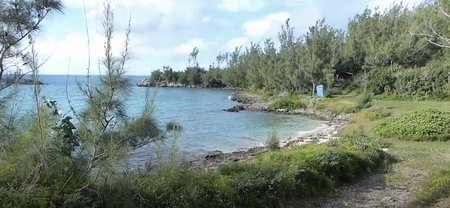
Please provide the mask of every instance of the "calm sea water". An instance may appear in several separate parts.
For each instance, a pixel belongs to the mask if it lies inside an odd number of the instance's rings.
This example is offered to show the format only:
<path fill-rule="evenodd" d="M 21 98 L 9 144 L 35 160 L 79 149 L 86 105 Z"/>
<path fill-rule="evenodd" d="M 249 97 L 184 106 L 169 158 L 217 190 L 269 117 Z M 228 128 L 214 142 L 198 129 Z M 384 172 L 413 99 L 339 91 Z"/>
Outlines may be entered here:
<path fill-rule="evenodd" d="M 266 140 L 271 132 L 276 130 L 277 134 L 280 138 L 287 138 L 322 127 L 324 122 L 297 115 L 286 115 L 258 112 L 243 112 L 235 113 L 225 112 L 221 110 L 237 104 L 227 98 L 232 94 L 232 91 L 217 89 L 160 88 L 149 89 L 156 94 L 154 114 L 161 126 L 170 121 L 177 121 L 183 126 L 183 131 L 177 143 L 182 156 L 188 158 L 194 158 L 205 154 L 209 151 L 219 150 L 225 152 L 262 145 Z M 49 85 L 42 86 L 42 95 L 50 99 L 56 100 L 63 113 L 69 113 L 69 107 L 67 99 L 67 94 L 72 104 L 80 112 L 85 104 L 85 99 L 81 94 L 76 84 L 76 79 L 80 82 L 86 82 L 86 76 L 70 76 L 42 75 L 39 79 Z M 127 103 L 129 115 L 136 116 L 141 112 L 145 100 L 147 88 L 133 87 L 131 96 Z M 155 150 L 154 145 L 148 145 L 130 154 L 129 159 L 130 163 L 141 166 L 153 159 Z M 22 111 L 25 112 L 33 106 L 31 86 L 20 86 L 22 98 L 21 103 Z M 133 84 L 146 77 L 130 76 Z M 67 90 L 65 84 L 68 78 Z"/>

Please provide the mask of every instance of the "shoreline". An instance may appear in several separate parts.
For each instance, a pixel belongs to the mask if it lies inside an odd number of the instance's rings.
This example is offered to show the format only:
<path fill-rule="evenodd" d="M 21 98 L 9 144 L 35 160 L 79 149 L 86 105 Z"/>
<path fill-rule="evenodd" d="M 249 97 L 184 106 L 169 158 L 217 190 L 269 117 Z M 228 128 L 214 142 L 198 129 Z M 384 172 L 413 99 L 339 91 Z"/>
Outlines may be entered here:
<path fill-rule="evenodd" d="M 324 112 L 314 111 L 310 109 L 306 110 L 298 110 L 291 112 L 268 111 L 268 103 L 264 101 L 257 95 L 256 95 L 241 91 L 237 91 L 232 95 L 232 100 L 236 102 L 243 107 L 244 110 L 249 111 L 274 112 L 286 114 L 301 115 L 315 118 L 319 120 L 326 121 L 325 125 L 317 128 L 308 132 L 305 132 L 295 136 L 286 138 L 280 138 L 280 150 L 282 150 L 298 146 L 309 144 L 321 144 L 340 139 L 340 134 L 342 130 L 348 123 L 352 115 L 348 114 L 342 115 L 335 115 L 330 112 Z M 217 150 L 210 152 L 196 161 L 191 162 L 195 165 L 206 170 L 214 170 L 221 166 L 235 162 L 249 160 L 258 155 L 270 151 L 266 146 L 256 146 L 258 147 L 253 147 L 226 153 Z M 239 97 L 235 96 L 239 93 Z"/>

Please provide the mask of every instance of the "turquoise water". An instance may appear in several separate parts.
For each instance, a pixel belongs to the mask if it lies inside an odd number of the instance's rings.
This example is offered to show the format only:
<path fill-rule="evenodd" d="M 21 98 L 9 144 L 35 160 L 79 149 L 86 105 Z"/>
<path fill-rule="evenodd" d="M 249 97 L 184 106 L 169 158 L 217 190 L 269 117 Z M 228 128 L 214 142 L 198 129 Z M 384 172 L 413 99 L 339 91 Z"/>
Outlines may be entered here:
<path fill-rule="evenodd" d="M 149 90 L 156 94 L 154 114 L 161 126 L 170 121 L 177 121 L 182 125 L 183 131 L 177 143 L 182 156 L 186 158 L 193 158 L 203 155 L 209 151 L 219 150 L 225 152 L 230 152 L 240 149 L 262 145 L 272 131 L 276 130 L 279 137 L 284 138 L 297 135 L 303 132 L 311 131 L 324 125 L 324 122 L 313 120 L 304 116 L 244 111 L 237 113 L 223 112 L 222 109 L 231 107 L 237 103 L 228 99 L 232 91 L 217 89 L 162 88 L 153 88 Z M 72 105 L 80 112 L 83 108 L 85 101 L 74 81 L 85 82 L 85 76 L 70 76 L 68 81 L 66 94 L 66 76 L 41 76 L 41 80 L 49 85 L 42 86 L 42 95 L 57 101 L 63 112 L 70 115 L 67 97 L 67 92 Z M 133 87 L 130 99 L 127 101 L 128 111 L 133 117 L 141 112 L 145 99 L 147 88 Z M 130 154 L 129 159 L 132 164 L 142 165 L 154 158 L 155 146 L 148 145 Z M 32 108 L 32 86 L 20 86 L 22 98 L 22 111 Z M 134 84 L 145 77 L 129 77 Z"/>

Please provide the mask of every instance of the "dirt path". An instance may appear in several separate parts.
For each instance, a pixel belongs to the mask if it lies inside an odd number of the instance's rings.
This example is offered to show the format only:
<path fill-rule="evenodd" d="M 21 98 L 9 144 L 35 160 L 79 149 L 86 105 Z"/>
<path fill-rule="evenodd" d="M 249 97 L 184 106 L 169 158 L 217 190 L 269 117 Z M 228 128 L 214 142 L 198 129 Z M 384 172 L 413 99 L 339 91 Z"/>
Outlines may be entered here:
<path fill-rule="evenodd" d="M 333 208 L 350 207 L 354 208 L 379 207 L 409 207 L 409 203 L 414 199 L 414 192 L 407 187 L 403 186 L 392 186 L 386 185 L 386 176 L 393 173 L 393 169 L 386 172 L 376 173 L 353 184 L 341 186 L 328 196 L 292 202 L 288 207 L 320 207 Z"/>

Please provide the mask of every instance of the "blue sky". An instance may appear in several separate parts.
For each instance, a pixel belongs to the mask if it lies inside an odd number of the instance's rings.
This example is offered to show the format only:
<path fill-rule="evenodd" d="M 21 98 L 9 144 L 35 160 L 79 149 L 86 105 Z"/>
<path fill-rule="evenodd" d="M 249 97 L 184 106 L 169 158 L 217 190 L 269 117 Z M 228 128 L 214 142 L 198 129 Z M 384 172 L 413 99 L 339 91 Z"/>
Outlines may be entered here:
<path fill-rule="evenodd" d="M 251 41 L 256 42 L 261 42 L 270 37 L 276 40 L 278 31 L 287 18 L 291 18 L 291 24 L 295 29 L 297 35 L 304 34 L 311 25 L 321 18 L 325 18 L 328 24 L 341 29 L 345 29 L 349 19 L 366 8 L 373 8 L 378 7 L 382 11 L 397 1 L 393 0 L 114 0 L 116 27 L 113 43 L 116 52 L 120 51 L 124 36 L 124 32 L 130 15 L 132 27 L 131 40 L 131 52 L 132 58 L 128 65 L 127 70 L 129 75 L 149 75 L 151 71 L 169 65 L 176 70 L 183 70 L 186 66 L 188 55 L 194 47 L 198 47 L 200 51 L 198 58 L 199 64 L 205 67 L 214 62 L 217 55 L 224 52 L 232 51 L 234 47 L 247 44 Z M 88 61 L 88 47 L 84 15 L 83 0 L 62 0 L 65 6 L 64 13 L 51 15 L 44 25 L 36 40 L 36 47 L 41 57 L 49 59 L 41 69 L 41 74 L 85 74 Z M 103 16 L 103 0 L 85 0 L 88 21 L 91 57 L 91 73 L 99 74 L 98 61 L 102 54 L 104 38 L 101 23 Z M 418 4 L 422 0 L 403 0 L 404 4 L 411 6 Z"/>

